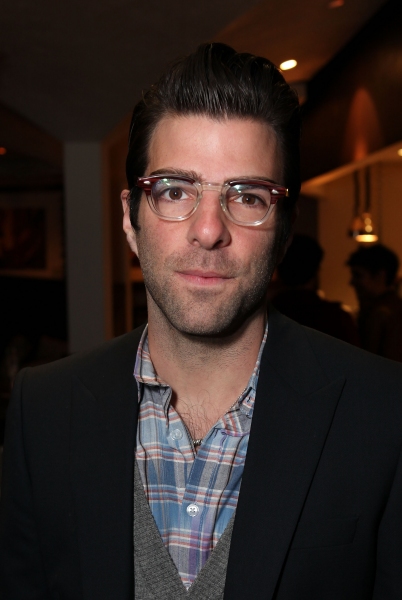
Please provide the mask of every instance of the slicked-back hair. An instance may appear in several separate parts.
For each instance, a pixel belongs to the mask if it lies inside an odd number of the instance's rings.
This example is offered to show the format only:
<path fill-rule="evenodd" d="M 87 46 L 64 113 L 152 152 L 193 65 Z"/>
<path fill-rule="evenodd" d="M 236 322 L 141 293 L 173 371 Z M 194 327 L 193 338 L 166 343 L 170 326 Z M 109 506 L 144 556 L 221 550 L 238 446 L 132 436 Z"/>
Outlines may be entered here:
<path fill-rule="evenodd" d="M 269 60 L 246 53 L 238 53 L 229 46 L 219 43 L 202 44 L 193 54 L 179 60 L 146 92 L 134 109 L 129 136 L 129 149 L 126 164 L 126 171 L 130 196 L 130 215 L 132 226 L 138 231 L 138 211 L 142 190 L 136 187 L 136 177 L 144 175 L 149 161 L 148 150 L 152 134 L 160 120 L 168 116 L 205 116 L 219 120 L 229 118 L 255 119 L 270 126 L 276 135 L 282 165 L 283 181 L 276 182 L 289 188 L 289 197 L 281 199 L 277 205 L 281 214 L 281 239 L 286 239 L 289 233 L 291 216 L 300 188 L 299 148 L 300 128 L 300 112 L 297 94 L 285 81 L 280 71 Z"/>

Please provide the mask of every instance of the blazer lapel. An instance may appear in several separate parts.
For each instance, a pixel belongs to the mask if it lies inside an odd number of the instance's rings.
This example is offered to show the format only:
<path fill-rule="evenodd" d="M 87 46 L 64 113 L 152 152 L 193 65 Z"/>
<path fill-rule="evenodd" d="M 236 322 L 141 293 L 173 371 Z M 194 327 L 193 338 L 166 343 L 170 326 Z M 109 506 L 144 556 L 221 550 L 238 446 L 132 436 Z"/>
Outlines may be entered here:
<path fill-rule="evenodd" d="M 81 562 L 84 598 L 117 598 L 124 600 L 133 598 L 133 545 L 132 541 L 134 448 L 138 406 L 137 397 L 138 392 L 133 372 L 137 348 L 142 331 L 137 331 L 119 338 L 80 362 L 79 370 L 72 376 L 70 471 L 77 528 L 76 538 Z"/>
<path fill-rule="evenodd" d="M 329 381 L 319 364 L 303 334 L 303 330 L 277 313 L 269 315 L 269 334 L 262 361 L 249 444 L 232 538 L 224 599 L 265 600 L 273 598 L 280 574 L 310 486 L 321 455 L 344 383 L 344 379 Z"/>

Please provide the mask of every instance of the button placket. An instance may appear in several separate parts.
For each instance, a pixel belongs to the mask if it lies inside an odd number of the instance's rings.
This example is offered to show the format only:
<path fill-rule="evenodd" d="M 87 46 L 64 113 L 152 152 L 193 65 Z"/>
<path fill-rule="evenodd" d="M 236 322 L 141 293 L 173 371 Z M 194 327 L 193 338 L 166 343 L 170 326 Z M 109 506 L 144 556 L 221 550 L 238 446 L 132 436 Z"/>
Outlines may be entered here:
<path fill-rule="evenodd" d="M 170 437 L 174 440 L 181 440 L 183 436 L 183 433 L 181 429 L 179 428 L 173 428 L 170 432 Z"/>
<path fill-rule="evenodd" d="M 221 430 L 220 433 L 221 433 L 220 448 L 220 452 L 223 452 L 225 443 L 227 439 L 228 433 L 225 431 L 227 430 Z"/>
<path fill-rule="evenodd" d="M 187 506 L 186 511 L 189 516 L 193 518 L 197 516 L 200 512 L 200 508 L 197 503 L 192 503 Z"/>
<path fill-rule="evenodd" d="M 166 440 L 169 446 L 174 450 L 179 452 L 183 456 L 189 452 L 187 448 L 188 444 L 186 435 L 184 430 L 180 423 L 176 422 L 170 423 L 167 429 L 166 434 Z"/>
<path fill-rule="evenodd" d="M 193 490 L 197 488 L 197 466 L 196 466 L 201 459 L 199 454 L 195 454 L 194 461 L 190 470 L 182 500 L 181 510 L 184 517 L 191 517 L 192 521 L 196 517 L 201 517 L 204 506 L 198 499 L 196 494 Z M 207 443 L 211 436 L 215 434 L 213 430 L 204 438 L 204 443 Z"/>

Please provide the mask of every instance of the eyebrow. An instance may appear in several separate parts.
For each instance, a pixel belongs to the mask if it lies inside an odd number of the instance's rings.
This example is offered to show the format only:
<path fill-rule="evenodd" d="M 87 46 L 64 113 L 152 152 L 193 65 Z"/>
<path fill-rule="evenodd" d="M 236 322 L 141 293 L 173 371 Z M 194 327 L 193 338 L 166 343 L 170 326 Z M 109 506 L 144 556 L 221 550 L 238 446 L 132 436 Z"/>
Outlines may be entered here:
<path fill-rule="evenodd" d="M 151 172 L 149 176 L 158 175 L 173 175 L 191 178 L 197 181 L 202 182 L 203 179 L 201 174 L 191 170 L 189 171 L 181 169 L 169 167 L 156 170 Z M 225 180 L 225 182 L 232 181 L 236 181 L 244 179 L 256 180 L 265 181 L 269 183 L 274 183 L 277 185 L 282 185 L 274 180 L 269 178 L 256 175 L 251 176 L 245 175 L 240 176 L 242 177 L 232 177 Z"/>
<path fill-rule="evenodd" d="M 157 175 L 164 175 L 162 174 L 171 175 L 175 175 L 179 176 L 186 177 L 200 181 L 202 180 L 202 175 L 193 171 L 189 171 L 175 168 L 167 167 L 169 168 L 164 168 L 156 170 L 150 173 L 150 176 Z"/>

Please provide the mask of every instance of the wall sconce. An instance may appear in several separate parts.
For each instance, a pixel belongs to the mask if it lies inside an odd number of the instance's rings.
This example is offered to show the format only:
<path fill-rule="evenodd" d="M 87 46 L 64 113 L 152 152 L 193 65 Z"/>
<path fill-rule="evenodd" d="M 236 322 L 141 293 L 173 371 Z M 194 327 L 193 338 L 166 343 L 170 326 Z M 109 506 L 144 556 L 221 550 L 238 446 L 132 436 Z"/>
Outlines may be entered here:
<path fill-rule="evenodd" d="M 373 243 L 378 241 L 378 235 L 376 235 L 371 214 L 371 178 L 370 167 L 367 167 L 365 171 L 365 206 L 363 212 L 360 212 L 360 172 L 356 170 L 353 174 L 354 178 L 354 214 L 349 231 L 349 235 L 355 239 L 358 243 Z"/>

